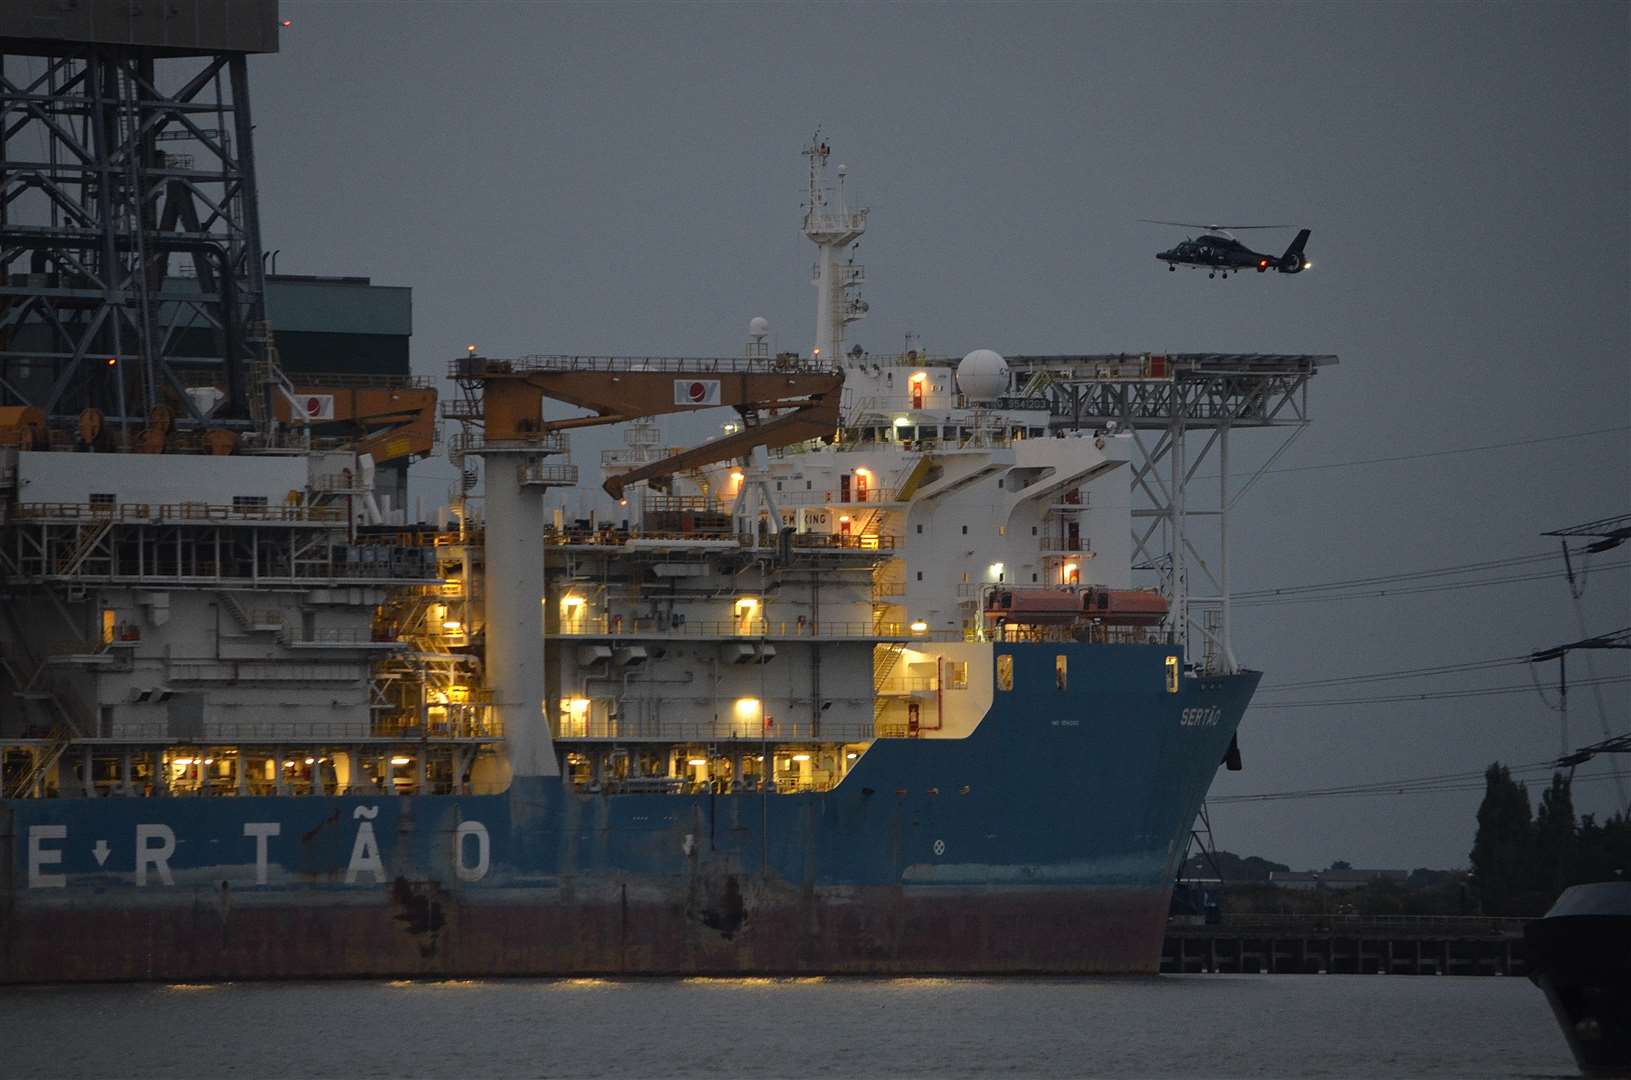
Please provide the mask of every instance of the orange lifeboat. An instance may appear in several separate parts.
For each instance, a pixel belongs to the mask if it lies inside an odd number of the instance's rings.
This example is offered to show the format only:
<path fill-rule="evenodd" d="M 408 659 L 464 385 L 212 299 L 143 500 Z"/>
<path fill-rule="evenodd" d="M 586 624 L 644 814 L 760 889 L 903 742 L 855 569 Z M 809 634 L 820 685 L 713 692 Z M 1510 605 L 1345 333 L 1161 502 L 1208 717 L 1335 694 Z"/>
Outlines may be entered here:
<path fill-rule="evenodd" d="M 1082 611 L 1085 616 L 1108 625 L 1139 626 L 1155 626 L 1163 622 L 1168 612 L 1168 604 L 1158 591 L 1152 590 L 1131 590 L 1091 589 L 1082 593 Z"/>
<path fill-rule="evenodd" d="M 1019 624 L 1067 624 L 1080 620 L 1082 613 L 1081 597 L 1074 592 L 1046 590 L 1018 591 L 998 589 L 988 593 L 986 613 L 987 619 L 1000 619 Z"/>

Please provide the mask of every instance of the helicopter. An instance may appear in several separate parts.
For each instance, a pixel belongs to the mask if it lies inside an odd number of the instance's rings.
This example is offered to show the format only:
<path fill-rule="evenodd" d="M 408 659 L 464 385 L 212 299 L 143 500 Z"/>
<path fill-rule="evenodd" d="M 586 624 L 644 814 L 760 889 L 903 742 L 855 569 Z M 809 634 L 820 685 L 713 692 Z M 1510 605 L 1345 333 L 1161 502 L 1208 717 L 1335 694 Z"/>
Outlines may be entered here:
<path fill-rule="evenodd" d="M 1158 252 L 1155 258 L 1168 264 L 1169 271 L 1175 271 L 1179 265 L 1208 270 L 1208 277 L 1228 277 L 1230 273 L 1251 269 L 1261 273 L 1273 269 L 1281 273 L 1295 274 L 1313 267 L 1303 250 L 1312 230 L 1302 228 L 1282 255 L 1277 256 L 1249 249 L 1233 235 L 1233 231 L 1285 228 L 1273 225 L 1226 226 L 1140 219 L 1148 223 L 1177 226 L 1205 230 L 1199 237 L 1189 238 L 1167 250 Z"/>

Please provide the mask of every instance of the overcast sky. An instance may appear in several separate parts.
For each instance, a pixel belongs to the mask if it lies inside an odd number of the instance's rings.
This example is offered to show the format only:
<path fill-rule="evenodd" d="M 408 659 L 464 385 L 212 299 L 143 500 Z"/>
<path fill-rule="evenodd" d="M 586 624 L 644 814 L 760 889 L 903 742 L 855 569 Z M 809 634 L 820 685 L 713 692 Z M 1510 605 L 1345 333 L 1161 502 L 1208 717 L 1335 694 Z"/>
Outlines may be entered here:
<path fill-rule="evenodd" d="M 807 348 L 813 328 L 812 249 L 798 234 L 803 142 L 819 123 L 873 219 L 861 247 L 872 313 L 850 340 L 890 352 L 913 330 L 938 354 L 1189 350 L 1339 353 L 1313 384 L 1313 426 L 1240 505 L 1233 539 L 1237 590 L 1277 587 L 1468 564 L 1553 550 L 1540 532 L 1631 510 L 1631 167 L 1627 5 L 849 5 L 284 2 L 283 52 L 251 61 L 264 232 L 285 273 L 360 274 L 415 289 L 414 368 L 435 375 L 471 341 L 488 353 L 737 354 L 749 316 L 768 316 L 778 348 Z M 1631 573 L 1595 573 L 1577 613 L 1560 578 L 1397 597 L 1240 609 L 1236 654 L 1273 684 L 1507 657 L 1631 624 Z M 1559 718 L 1534 692 L 1516 695 L 1251 711 L 1241 732 L 1247 771 L 1219 776 L 1215 796 L 1444 774 L 1556 756 Z M 1219 846 L 1303 865 L 1465 866 L 1479 791 L 1381 798 L 1233 804 L 1213 810 Z M 1182 235 L 1136 218 L 1270 222 L 1312 228 L 1313 273 L 1230 278 L 1166 272 L 1151 256 Z M 1631 683 L 1571 696 L 1571 744 L 1631 729 Z M 1343 698 L 1529 683 L 1522 666 L 1450 677 L 1310 691 L 1309 698 Z M 1611 813 L 1615 790 L 1598 763 L 1580 770 L 1577 806 Z M 1595 434 L 1385 464 L 1339 464 L 1585 433 Z M 1590 657 L 1600 677 L 1631 671 L 1625 652 Z M 441 491 L 452 468 L 427 462 L 425 491 Z M 1238 437 L 1266 455 L 1275 435 Z M 1278 250 L 1290 233 L 1255 234 Z M 1627 562 L 1631 546 L 1594 560 Z"/>

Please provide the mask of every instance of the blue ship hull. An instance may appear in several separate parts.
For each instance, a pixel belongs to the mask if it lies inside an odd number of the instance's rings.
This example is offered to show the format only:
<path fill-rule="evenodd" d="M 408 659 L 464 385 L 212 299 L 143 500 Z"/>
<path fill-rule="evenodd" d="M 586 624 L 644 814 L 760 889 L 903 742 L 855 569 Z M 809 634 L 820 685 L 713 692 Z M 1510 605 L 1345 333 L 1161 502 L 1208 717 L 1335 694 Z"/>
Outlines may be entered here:
<path fill-rule="evenodd" d="M 1195 815 L 1260 677 L 1256 672 L 1183 679 L 1179 693 L 1167 692 L 1165 664 L 1172 646 L 1049 644 L 997 645 L 1014 656 L 1014 691 L 997 691 L 991 710 L 968 739 L 877 740 L 833 791 L 794 795 L 583 794 L 555 779 L 518 778 L 502 796 L 13 799 L 0 809 L 0 979 L 7 981 L 628 973 L 1155 973 L 1172 879 Z M 1069 656 L 1070 691 L 1056 689 L 1054 657 Z"/>

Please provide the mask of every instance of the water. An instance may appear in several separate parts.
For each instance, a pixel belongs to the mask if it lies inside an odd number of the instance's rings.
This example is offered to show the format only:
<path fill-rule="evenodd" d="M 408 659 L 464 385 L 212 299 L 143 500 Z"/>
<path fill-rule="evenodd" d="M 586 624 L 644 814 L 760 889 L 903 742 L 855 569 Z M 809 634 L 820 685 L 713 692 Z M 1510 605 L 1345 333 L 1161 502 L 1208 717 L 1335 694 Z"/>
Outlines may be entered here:
<path fill-rule="evenodd" d="M 187 1077 L 711 1077 L 1027 1077 L 1569 1077 L 1578 1073 L 1540 992 L 1523 978 L 1199 975 L 1136 979 L 906 979 L 554 980 L 312 983 L 22 988 L 0 992 L 0 1070 L 6 1076 Z"/>

